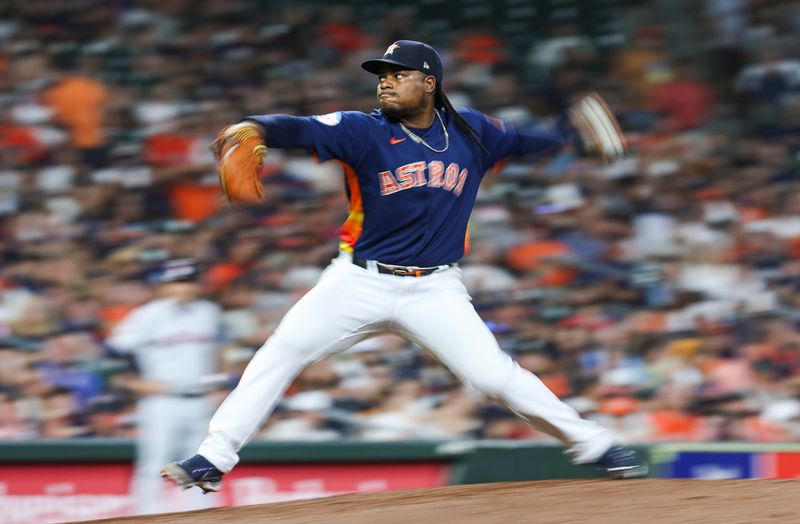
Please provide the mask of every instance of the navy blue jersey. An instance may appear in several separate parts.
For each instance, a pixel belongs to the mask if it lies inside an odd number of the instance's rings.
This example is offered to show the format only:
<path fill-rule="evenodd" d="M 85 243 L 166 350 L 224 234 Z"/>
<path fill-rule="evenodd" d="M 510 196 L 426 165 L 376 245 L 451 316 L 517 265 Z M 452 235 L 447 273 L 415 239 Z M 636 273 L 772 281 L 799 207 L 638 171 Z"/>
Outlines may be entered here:
<path fill-rule="evenodd" d="M 390 264 L 426 267 L 457 262 L 468 250 L 468 222 L 482 178 L 495 164 L 509 156 L 527 153 L 538 153 L 568 141 L 568 133 L 558 126 L 546 128 L 532 127 L 523 129 L 498 121 L 469 108 L 458 111 L 478 133 L 489 154 L 484 153 L 443 110 L 438 110 L 449 135 L 449 146 L 445 152 L 437 153 L 408 137 L 398 123 L 389 119 L 378 109 L 369 115 L 359 112 L 338 112 L 320 116 L 298 117 L 283 115 L 268 115 L 247 117 L 264 126 L 268 146 L 279 148 L 303 148 L 315 152 L 320 161 L 338 160 L 344 168 L 350 213 L 341 229 L 340 248 L 359 257 Z M 411 129 L 432 147 L 440 150 L 445 147 L 445 138 L 440 120 L 436 118 L 428 129 Z"/>

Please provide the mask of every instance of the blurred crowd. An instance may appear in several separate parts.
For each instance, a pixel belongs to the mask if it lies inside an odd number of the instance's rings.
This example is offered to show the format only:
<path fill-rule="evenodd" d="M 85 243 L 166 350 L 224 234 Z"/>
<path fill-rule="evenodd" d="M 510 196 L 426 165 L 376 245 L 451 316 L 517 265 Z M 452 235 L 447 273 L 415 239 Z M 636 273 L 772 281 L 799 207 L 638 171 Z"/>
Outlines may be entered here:
<path fill-rule="evenodd" d="M 135 436 L 136 367 L 105 344 L 111 329 L 133 308 L 156 296 L 149 274 L 165 260 L 190 257 L 204 264 L 203 293 L 222 308 L 224 329 L 217 367 L 234 382 L 253 353 L 336 254 L 338 229 L 348 210 L 340 171 L 335 163 L 317 164 L 305 153 L 272 150 L 265 166 L 266 203 L 254 208 L 232 208 L 222 201 L 209 144 L 221 127 L 253 113 L 313 114 L 374 108 L 375 79 L 358 66 L 398 38 L 427 40 L 445 57 L 445 89 L 456 106 L 469 105 L 501 119 L 519 122 L 562 111 L 578 93 L 597 89 L 617 112 L 629 138 L 630 157 L 607 165 L 568 148 L 545 159 L 513 159 L 497 174 L 486 177 L 471 223 L 471 252 L 461 263 L 475 306 L 503 347 L 578 411 L 609 426 L 623 442 L 734 440 L 763 442 L 800 440 L 800 55 L 800 5 L 792 1 L 703 0 L 665 17 L 654 2 L 607 2 L 612 25 L 593 26 L 576 6 L 548 11 L 546 30 L 512 38 L 491 23 L 461 25 L 426 9 L 426 0 L 368 11 L 346 3 L 156 0 L 7 2 L 0 13 L 0 439 Z M 280 439 L 545 438 L 500 407 L 484 403 L 420 348 L 390 335 L 370 340 L 302 372 L 257 438 Z"/>

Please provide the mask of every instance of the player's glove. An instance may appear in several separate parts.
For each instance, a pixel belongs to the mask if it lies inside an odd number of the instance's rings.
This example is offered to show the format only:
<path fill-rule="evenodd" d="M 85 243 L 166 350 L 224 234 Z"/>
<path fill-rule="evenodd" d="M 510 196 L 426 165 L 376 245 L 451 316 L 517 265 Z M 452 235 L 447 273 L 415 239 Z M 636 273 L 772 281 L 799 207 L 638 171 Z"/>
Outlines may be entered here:
<path fill-rule="evenodd" d="M 592 154 L 601 156 L 607 161 L 622 157 L 627 151 L 627 142 L 619 124 L 614 114 L 601 96 L 596 93 L 591 93 L 583 97 L 569 109 L 569 120 L 578 133 L 584 150 Z"/>
<path fill-rule="evenodd" d="M 225 127 L 211 145 L 211 149 L 219 163 L 218 172 L 221 189 L 230 202 L 249 204 L 257 204 L 263 200 L 263 190 L 260 178 L 263 159 L 267 152 L 267 147 L 258 124 L 247 121 Z"/>

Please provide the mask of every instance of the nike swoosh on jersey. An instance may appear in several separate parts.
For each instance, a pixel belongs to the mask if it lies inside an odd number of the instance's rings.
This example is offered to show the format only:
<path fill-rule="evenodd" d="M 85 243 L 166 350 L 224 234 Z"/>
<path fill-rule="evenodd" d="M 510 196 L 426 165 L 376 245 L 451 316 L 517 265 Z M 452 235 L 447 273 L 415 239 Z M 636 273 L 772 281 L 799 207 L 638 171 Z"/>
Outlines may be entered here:
<path fill-rule="evenodd" d="M 406 140 L 406 138 L 402 138 L 400 139 L 392 137 L 390 139 L 390 144 L 394 145 L 395 144 L 402 142 Z"/>

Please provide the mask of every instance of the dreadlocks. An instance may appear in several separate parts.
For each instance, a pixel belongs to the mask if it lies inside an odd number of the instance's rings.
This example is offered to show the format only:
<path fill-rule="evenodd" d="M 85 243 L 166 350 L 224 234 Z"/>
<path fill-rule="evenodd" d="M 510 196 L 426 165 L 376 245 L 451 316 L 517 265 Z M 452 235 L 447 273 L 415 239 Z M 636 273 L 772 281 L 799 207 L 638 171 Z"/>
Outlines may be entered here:
<path fill-rule="evenodd" d="M 484 154 L 489 155 L 489 151 L 482 143 L 478 133 L 455 109 L 445 94 L 439 83 L 437 83 L 434 98 L 434 107 L 443 107 L 447 112 L 450 117 L 454 119 L 457 126 L 462 129 L 469 138 L 471 140 L 477 144 Z"/>

